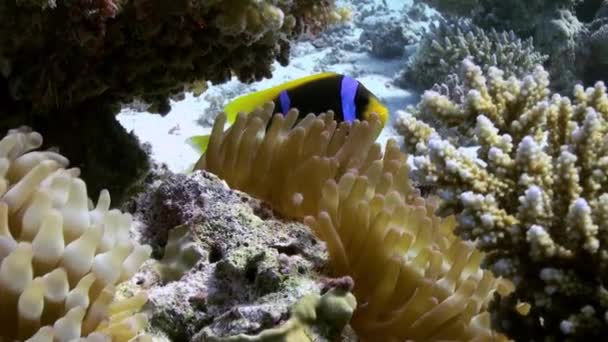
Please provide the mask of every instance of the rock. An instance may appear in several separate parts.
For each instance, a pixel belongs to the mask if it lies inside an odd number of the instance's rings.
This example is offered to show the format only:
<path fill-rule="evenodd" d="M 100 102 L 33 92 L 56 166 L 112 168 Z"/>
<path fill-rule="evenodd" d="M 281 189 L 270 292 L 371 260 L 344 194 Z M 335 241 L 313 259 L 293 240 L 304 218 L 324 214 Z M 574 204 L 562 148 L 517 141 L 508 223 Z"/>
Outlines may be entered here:
<path fill-rule="evenodd" d="M 187 225 L 194 242 L 200 250 L 201 259 L 177 281 L 162 282 L 153 263 L 149 263 L 134 277 L 138 286 L 148 291 L 150 300 L 147 306 L 152 329 L 174 341 L 187 341 L 204 329 L 215 336 L 221 337 L 242 334 L 256 334 L 263 330 L 278 326 L 289 318 L 292 305 L 305 295 L 319 293 L 322 286 L 318 273 L 328 259 L 325 247 L 304 224 L 283 221 L 261 202 L 243 193 L 229 189 L 226 184 L 213 174 L 199 171 L 189 175 L 174 174 L 158 166 L 154 171 L 155 179 L 150 179 L 148 188 L 127 206 L 140 224 L 135 235 L 153 246 L 156 258 L 161 259 L 168 233 L 173 227 Z"/>

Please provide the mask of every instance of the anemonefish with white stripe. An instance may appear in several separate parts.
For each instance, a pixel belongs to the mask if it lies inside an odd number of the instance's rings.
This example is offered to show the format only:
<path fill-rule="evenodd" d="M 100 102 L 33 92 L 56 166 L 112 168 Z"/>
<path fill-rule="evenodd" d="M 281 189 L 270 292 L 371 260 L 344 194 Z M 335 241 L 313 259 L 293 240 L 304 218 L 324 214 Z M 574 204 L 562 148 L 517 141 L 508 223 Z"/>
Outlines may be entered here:
<path fill-rule="evenodd" d="M 229 124 L 234 123 L 239 112 L 249 113 L 265 103 L 273 101 L 275 105 L 275 112 L 286 114 L 290 108 L 298 108 L 301 118 L 310 113 L 320 113 L 330 110 L 334 111 L 334 118 L 339 122 L 343 121 L 366 120 L 373 114 L 377 115 L 384 125 L 388 119 L 388 109 L 360 82 L 348 76 L 331 72 L 325 72 L 290 81 L 271 88 L 248 94 L 237 98 L 225 106 L 224 111 Z M 196 136 L 189 139 L 190 144 L 201 152 L 205 152 L 208 142 L 209 136 Z"/>

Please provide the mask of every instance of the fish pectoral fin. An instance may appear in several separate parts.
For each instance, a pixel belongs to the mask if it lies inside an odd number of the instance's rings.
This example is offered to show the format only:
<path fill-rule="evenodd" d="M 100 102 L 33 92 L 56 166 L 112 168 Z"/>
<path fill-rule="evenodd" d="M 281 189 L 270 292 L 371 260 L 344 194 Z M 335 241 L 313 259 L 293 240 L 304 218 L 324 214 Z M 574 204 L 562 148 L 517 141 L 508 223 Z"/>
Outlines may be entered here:
<path fill-rule="evenodd" d="M 193 136 L 187 139 L 186 142 L 198 152 L 202 154 L 206 151 L 210 139 L 210 135 L 199 135 L 197 136 Z"/>

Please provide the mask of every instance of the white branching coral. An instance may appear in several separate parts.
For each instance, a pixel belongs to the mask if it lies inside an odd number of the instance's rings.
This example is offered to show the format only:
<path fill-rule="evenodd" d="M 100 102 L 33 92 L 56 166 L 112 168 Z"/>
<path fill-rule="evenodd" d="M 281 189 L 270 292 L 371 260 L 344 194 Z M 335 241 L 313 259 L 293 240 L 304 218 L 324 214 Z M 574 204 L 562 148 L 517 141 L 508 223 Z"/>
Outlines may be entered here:
<path fill-rule="evenodd" d="M 131 215 L 110 208 L 110 197 L 107 191 L 101 191 L 96 207 L 89 199 L 85 182 L 81 179 L 77 168 L 68 168 L 69 161 L 59 153 L 34 150 L 42 145 L 42 135 L 24 128 L 9 131 L 0 141 L 0 308 L 0 341 L 118 341 L 126 341 L 146 338 L 137 335 L 146 323 L 145 314 L 137 313 L 147 300 L 145 292 L 120 301 L 115 300 L 115 285 L 130 278 L 150 255 L 150 247 L 134 243 L 128 236 L 132 221 Z"/>
<path fill-rule="evenodd" d="M 462 132 L 478 145 L 475 156 L 467 155 L 410 115 L 402 113 L 400 128 L 411 151 L 420 154 L 413 160 L 418 168 L 415 174 L 426 182 L 433 182 L 443 200 L 439 214 L 456 212 L 459 222 L 457 233 L 466 239 L 475 240 L 481 249 L 490 253 L 490 266 L 499 273 L 526 282 L 517 292 L 520 299 L 533 303 L 531 313 L 543 317 L 544 327 L 536 326 L 530 334 L 553 334 L 559 331 L 560 322 L 566 320 L 572 324 L 572 334 L 590 336 L 608 334 L 603 318 L 608 311 L 608 292 L 604 285 L 608 268 L 608 159 L 608 95 L 603 81 L 587 89 L 579 85 L 574 88 L 573 99 L 550 94 L 547 74 L 539 65 L 532 74 L 521 79 L 505 78 L 495 69 L 483 76 L 479 67 L 466 59 L 463 66 L 468 91 L 462 101 L 454 101 L 438 94 L 426 94 L 416 110 L 431 112 L 444 122 L 451 124 L 456 116 L 470 129 Z M 537 270 L 551 266 L 568 276 L 563 280 L 552 285 L 551 298 L 544 289 L 547 281 L 538 277 Z M 591 306 L 596 314 L 580 317 L 580 308 Z M 503 267 L 507 260 L 512 266 Z M 508 275 L 499 271 L 509 270 Z M 573 314 L 563 317 L 564 312 Z"/>
<path fill-rule="evenodd" d="M 514 139 L 521 139 L 521 132 L 526 132 L 537 138 L 542 134 L 541 125 L 542 113 L 547 103 L 541 100 L 548 100 L 549 90 L 549 75 L 540 65 L 532 69 L 532 73 L 520 79 L 513 77 L 506 78 L 503 71 L 495 67 L 489 67 L 486 73 L 468 57 L 462 61 L 460 73 L 462 80 L 460 92 L 465 95 L 458 98 L 433 90 L 425 91 L 417 107 L 410 107 L 404 112 L 399 112 L 396 123 L 396 129 L 408 139 L 418 143 L 423 142 L 416 137 L 429 138 L 433 133 L 428 125 L 424 125 L 415 119 L 429 121 L 439 133 L 455 131 L 461 141 L 469 141 L 475 134 L 475 130 L 491 130 L 489 123 L 501 132 L 509 131 Z M 421 153 L 427 145 L 410 144 L 405 146 L 410 152 L 414 152 L 416 147 Z M 497 136 L 496 139 L 510 139 L 510 136 Z M 491 131 L 484 137 L 492 137 Z M 484 118 L 480 119 L 481 114 Z"/>
<path fill-rule="evenodd" d="M 207 152 L 196 165 L 196 169 L 205 169 L 223 178 L 230 186 L 249 193 L 267 201 L 281 214 L 303 220 L 327 246 L 330 258 L 329 263 L 332 276 L 351 276 L 355 282 L 353 292 L 359 303 L 351 323 L 361 341 L 448 340 L 459 341 L 482 340 L 503 341 L 506 337 L 491 330 L 488 307 L 495 294 L 505 295 L 513 290 L 512 283 L 480 268 L 483 256 L 473 245 L 458 238 L 452 233 L 455 223 L 453 218 L 443 220 L 434 215 L 435 204 L 422 198 L 409 182 L 406 158 L 393 139 L 388 142 L 384 151 L 374 142 L 381 129 L 380 122 L 376 120 L 337 124 L 332 113 L 310 114 L 299 123 L 297 110 L 271 116 L 275 108 L 271 105 L 247 115 L 241 114 L 228 130 L 224 132 L 225 114 L 220 114 L 214 126 Z"/>

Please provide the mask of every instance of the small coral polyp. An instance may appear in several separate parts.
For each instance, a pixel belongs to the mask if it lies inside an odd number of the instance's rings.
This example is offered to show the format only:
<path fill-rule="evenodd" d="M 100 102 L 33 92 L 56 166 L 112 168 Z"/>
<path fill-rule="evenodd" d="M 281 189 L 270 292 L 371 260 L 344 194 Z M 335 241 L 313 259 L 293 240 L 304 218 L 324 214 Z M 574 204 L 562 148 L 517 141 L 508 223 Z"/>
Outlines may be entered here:
<path fill-rule="evenodd" d="M 61 154 L 50 151 L 34 151 L 42 145 L 42 135 L 25 128 L 10 130 L 0 143 L 0 341 L 126 341 L 138 338 L 139 331 L 146 323 L 146 317 L 138 311 L 148 299 L 144 292 L 120 301 L 115 300 L 115 286 L 131 277 L 150 255 L 150 247 L 132 242 L 128 235 L 132 220 L 130 215 L 110 208 L 110 197 L 107 191 L 101 191 L 96 207 L 88 200 L 86 183 L 79 176 L 79 168 L 68 168 L 69 161 Z"/>

